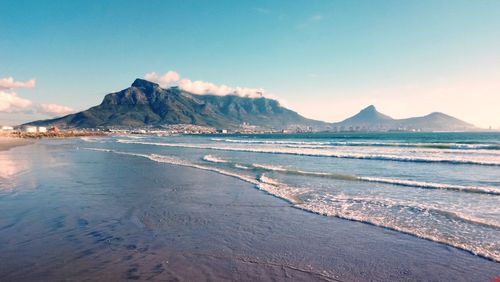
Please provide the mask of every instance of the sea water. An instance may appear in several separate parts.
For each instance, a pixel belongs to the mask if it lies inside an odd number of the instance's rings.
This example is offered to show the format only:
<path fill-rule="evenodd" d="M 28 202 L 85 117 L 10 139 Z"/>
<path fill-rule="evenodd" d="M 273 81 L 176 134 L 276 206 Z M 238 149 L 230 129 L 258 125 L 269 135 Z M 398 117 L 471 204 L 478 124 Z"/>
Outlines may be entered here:
<path fill-rule="evenodd" d="M 453 246 L 496 261 L 500 261 L 500 133 L 326 133 L 304 134 L 230 135 L 170 136 L 162 137 L 138 135 L 97 138 L 82 138 L 77 144 L 79 149 L 99 151 L 103 154 L 124 154 L 157 162 L 186 166 L 212 171 L 240 179 L 253 184 L 267 193 L 287 201 L 297 208 L 323 216 L 332 216 L 376 225 Z"/>

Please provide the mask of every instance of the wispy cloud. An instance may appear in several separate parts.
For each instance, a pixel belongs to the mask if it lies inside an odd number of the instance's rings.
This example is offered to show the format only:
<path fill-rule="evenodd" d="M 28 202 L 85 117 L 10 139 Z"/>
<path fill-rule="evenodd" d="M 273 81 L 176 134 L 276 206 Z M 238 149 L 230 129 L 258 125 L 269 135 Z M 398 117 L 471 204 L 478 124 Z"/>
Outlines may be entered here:
<path fill-rule="evenodd" d="M 75 111 L 71 108 L 56 104 L 45 104 L 43 103 L 39 104 L 35 103 L 28 99 L 22 98 L 18 96 L 14 89 L 25 88 L 34 88 L 36 84 L 35 78 L 24 82 L 20 81 L 16 81 L 13 77 L 8 77 L 6 78 L 0 78 L 0 112 L 11 113 L 16 113 L 20 112 L 27 113 L 38 113 L 50 116 L 55 116 L 64 115 Z"/>
<path fill-rule="evenodd" d="M 21 82 L 23 81 L 17 81 L 12 77 L 7 77 L 5 78 L 0 78 L 0 90 L 5 90 L 21 88 L 34 88 L 36 85 L 36 81 L 35 79 L 31 79 L 27 81 Z"/>
<path fill-rule="evenodd" d="M 29 110 L 29 109 L 33 104 L 33 102 L 27 99 L 22 98 L 17 96 L 17 94 L 11 91 L 0 91 L 0 112 L 21 112 Z"/>

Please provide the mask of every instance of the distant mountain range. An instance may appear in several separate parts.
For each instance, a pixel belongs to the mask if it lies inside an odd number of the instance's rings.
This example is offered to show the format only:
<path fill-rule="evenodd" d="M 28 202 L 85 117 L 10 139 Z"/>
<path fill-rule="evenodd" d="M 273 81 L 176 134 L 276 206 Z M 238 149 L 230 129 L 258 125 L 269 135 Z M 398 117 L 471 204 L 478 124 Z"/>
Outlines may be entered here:
<path fill-rule="evenodd" d="M 340 122 L 331 124 L 334 130 L 343 131 L 386 131 L 391 130 L 414 131 L 462 131 L 477 130 L 478 128 L 471 124 L 465 122 L 454 117 L 439 112 L 435 112 L 421 117 L 415 117 L 403 119 L 394 119 L 377 111 L 377 110 L 372 104 L 362 110 L 357 114 Z"/>
<path fill-rule="evenodd" d="M 174 124 L 189 124 L 213 127 L 223 129 L 237 129 L 243 124 L 278 130 L 291 129 L 322 131 L 326 130 L 341 131 L 377 131 L 400 130 L 440 131 L 464 131 L 478 129 L 472 125 L 442 113 L 432 113 L 426 116 L 403 119 L 394 119 L 377 111 L 374 106 L 367 107 L 354 116 L 337 123 L 328 123 L 306 118 L 291 110 L 281 106 L 278 101 L 262 97 L 257 98 L 243 97 L 232 95 L 219 96 L 215 95 L 198 95 L 187 92 L 175 87 L 164 89 L 157 84 L 143 79 L 136 79 L 130 87 L 118 92 L 105 95 L 101 104 L 84 111 L 53 119 L 30 122 L 29 125 L 46 126 L 55 126 L 66 128 L 124 127 L 135 128 L 149 126 L 158 126 Z"/>

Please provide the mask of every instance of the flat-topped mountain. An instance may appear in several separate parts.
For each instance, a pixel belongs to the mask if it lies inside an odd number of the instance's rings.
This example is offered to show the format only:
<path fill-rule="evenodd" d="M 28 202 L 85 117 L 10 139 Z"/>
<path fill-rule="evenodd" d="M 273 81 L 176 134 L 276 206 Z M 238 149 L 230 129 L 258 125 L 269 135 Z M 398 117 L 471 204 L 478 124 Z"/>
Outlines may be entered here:
<path fill-rule="evenodd" d="M 254 98 L 231 95 L 220 96 L 214 95 L 198 95 L 187 92 L 175 87 L 164 89 L 157 84 L 143 79 L 136 79 L 130 87 L 118 92 L 105 95 L 101 104 L 84 111 L 59 118 L 32 122 L 32 125 L 58 126 L 65 128 L 71 127 L 84 128 L 122 126 L 127 127 L 159 126 L 169 124 L 189 124 L 222 128 L 234 128 L 244 123 L 269 128 L 282 129 L 298 127 L 326 128 L 326 123 L 305 118 L 297 113 L 281 106 L 278 101 L 262 97 Z"/>
<path fill-rule="evenodd" d="M 379 112 L 372 104 L 362 110 L 357 114 L 340 122 L 331 124 L 335 130 L 376 131 L 401 130 L 408 131 L 416 130 L 421 131 L 457 131 L 478 130 L 475 126 L 453 117 L 439 112 L 435 112 L 425 116 L 402 119 L 395 119 Z"/>
<path fill-rule="evenodd" d="M 62 128 L 128 127 L 158 126 L 176 124 L 188 124 L 213 127 L 223 129 L 231 129 L 239 127 L 243 124 L 247 124 L 269 129 L 311 129 L 315 131 L 327 130 L 340 131 L 386 131 L 390 130 L 419 131 L 457 131 L 478 130 L 474 126 L 458 119 L 442 113 L 432 113 L 426 116 L 403 119 L 396 119 L 381 113 L 372 105 L 368 106 L 355 115 L 340 122 L 334 123 L 329 123 L 305 118 L 297 113 L 280 105 L 278 101 L 262 97 L 255 98 L 232 95 L 199 95 L 187 92 L 177 87 L 172 87 L 167 89 L 161 88 L 158 84 L 142 79 L 136 79 L 130 87 L 118 92 L 107 94 L 101 104 L 84 111 L 58 118 L 31 122 L 30 125 L 49 126 L 58 126 Z"/>

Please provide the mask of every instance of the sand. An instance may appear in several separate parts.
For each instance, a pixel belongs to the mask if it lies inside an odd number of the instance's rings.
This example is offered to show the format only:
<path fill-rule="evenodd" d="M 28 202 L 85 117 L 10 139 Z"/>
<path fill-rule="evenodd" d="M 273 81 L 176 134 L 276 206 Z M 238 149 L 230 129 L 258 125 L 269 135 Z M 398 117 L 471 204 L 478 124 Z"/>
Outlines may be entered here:
<path fill-rule="evenodd" d="M 0 135 L 0 151 L 5 151 L 17 146 L 21 146 L 33 143 L 34 141 L 32 140 L 20 138 L 5 137 L 1 137 Z"/>
<path fill-rule="evenodd" d="M 114 281 L 125 280 L 184 281 L 468 281 L 489 281 L 500 273 L 500 264 L 448 246 L 366 224 L 313 214 L 290 207 L 287 203 L 236 179 L 207 171 L 156 163 L 143 158 L 76 149 L 68 139 L 64 144 L 47 141 L 1 153 L 3 160 L 28 164 L 8 182 L 11 190 L 0 192 L 0 281 L 67 280 Z"/>

